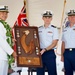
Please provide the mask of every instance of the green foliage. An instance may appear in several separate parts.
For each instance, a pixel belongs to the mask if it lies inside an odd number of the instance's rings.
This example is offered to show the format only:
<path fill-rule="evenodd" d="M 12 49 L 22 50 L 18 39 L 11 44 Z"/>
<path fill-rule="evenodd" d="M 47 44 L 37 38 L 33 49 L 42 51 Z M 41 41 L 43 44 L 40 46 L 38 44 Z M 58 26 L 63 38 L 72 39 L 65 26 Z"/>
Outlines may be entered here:
<path fill-rule="evenodd" d="M 4 26 L 6 28 L 6 32 L 7 40 L 8 43 L 11 47 L 11 49 L 13 44 L 12 40 L 11 27 L 10 28 L 9 24 L 6 24 L 8 23 L 2 20 L 0 20 L 0 21 Z M 9 68 L 11 68 L 11 63 L 14 62 L 14 59 L 12 55 L 8 55 L 8 60 Z"/>

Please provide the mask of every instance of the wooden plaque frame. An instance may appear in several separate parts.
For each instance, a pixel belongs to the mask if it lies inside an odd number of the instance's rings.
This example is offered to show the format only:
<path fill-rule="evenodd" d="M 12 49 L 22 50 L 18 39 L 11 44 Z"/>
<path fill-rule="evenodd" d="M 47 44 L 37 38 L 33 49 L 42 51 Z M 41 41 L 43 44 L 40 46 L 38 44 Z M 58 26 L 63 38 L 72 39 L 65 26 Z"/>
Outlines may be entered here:
<path fill-rule="evenodd" d="M 42 67 L 42 63 L 40 51 L 39 39 L 38 32 L 38 27 L 31 27 L 19 26 L 15 26 L 15 32 L 16 46 L 16 51 L 18 56 L 17 59 L 17 66 L 20 67 Z"/>

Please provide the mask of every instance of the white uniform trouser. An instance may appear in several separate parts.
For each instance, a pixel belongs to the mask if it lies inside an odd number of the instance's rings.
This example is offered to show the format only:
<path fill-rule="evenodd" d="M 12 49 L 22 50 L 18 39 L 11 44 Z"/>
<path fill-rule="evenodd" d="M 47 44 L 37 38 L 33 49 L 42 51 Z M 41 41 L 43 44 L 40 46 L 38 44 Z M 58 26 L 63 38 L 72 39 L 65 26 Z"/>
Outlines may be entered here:
<path fill-rule="evenodd" d="M 0 75 L 7 75 L 8 71 L 8 61 L 2 60 L 0 60 Z"/>

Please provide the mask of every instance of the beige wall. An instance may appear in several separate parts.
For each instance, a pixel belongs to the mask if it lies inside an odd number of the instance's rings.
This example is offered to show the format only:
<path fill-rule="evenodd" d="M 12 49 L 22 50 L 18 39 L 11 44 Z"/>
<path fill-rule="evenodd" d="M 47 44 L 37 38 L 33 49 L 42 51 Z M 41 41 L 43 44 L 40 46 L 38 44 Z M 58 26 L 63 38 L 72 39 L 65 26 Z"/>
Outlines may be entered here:
<path fill-rule="evenodd" d="M 64 2 L 64 0 L 27 0 L 27 8 L 28 6 L 27 10 L 27 14 L 29 22 L 30 25 L 39 26 L 43 24 L 43 22 L 41 18 L 41 14 L 44 10 L 49 9 L 47 10 L 52 10 L 54 14 L 52 24 L 56 25 L 56 26 L 60 27 L 61 23 L 62 14 Z M 15 21 L 16 21 L 17 17 L 20 12 L 20 11 L 23 6 L 23 0 L 0 0 L 0 5 L 8 5 L 9 7 L 9 12 L 10 10 L 9 16 L 7 20 L 10 25 L 13 26 Z M 74 2 L 75 4 L 75 0 L 66 0 L 67 2 L 66 3 L 65 12 L 70 9 L 73 9 L 75 6 Z M 65 16 L 66 18 L 66 15 Z"/>

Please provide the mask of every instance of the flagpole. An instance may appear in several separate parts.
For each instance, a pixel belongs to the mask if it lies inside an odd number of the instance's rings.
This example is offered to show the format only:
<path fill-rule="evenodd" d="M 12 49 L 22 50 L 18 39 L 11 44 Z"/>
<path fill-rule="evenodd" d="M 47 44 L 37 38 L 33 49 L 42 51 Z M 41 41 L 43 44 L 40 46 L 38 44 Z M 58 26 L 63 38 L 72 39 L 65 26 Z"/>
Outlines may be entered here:
<path fill-rule="evenodd" d="M 24 8 L 26 5 L 26 0 L 22 1 L 24 2 Z"/>
<path fill-rule="evenodd" d="M 62 14 L 61 22 L 60 27 L 61 25 L 61 29 L 62 31 L 62 27 L 64 16 L 65 8 L 66 4 L 66 0 L 64 0 L 64 4 Z"/>
<path fill-rule="evenodd" d="M 28 4 L 27 6 L 28 0 L 24 0 L 23 3 L 24 1 L 24 7 L 27 8 L 28 8 Z M 26 14 L 28 20 L 28 9 L 26 9 Z"/>
<path fill-rule="evenodd" d="M 66 0 L 64 0 L 64 3 L 63 8 L 61 21 L 60 28 L 60 32 L 59 39 L 59 43 L 61 43 L 62 32 L 63 26 L 64 13 L 65 12 Z M 58 44 L 56 51 L 56 54 L 60 56 L 62 55 L 57 52 L 58 48 L 61 48 L 61 44 Z M 60 46 L 59 47 L 59 45 L 60 45 Z"/>
<path fill-rule="evenodd" d="M 64 4 L 63 8 L 61 21 L 60 28 L 60 36 L 59 36 L 61 40 L 62 35 L 63 23 L 64 15 L 66 3 L 66 0 L 64 0 Z"/>

